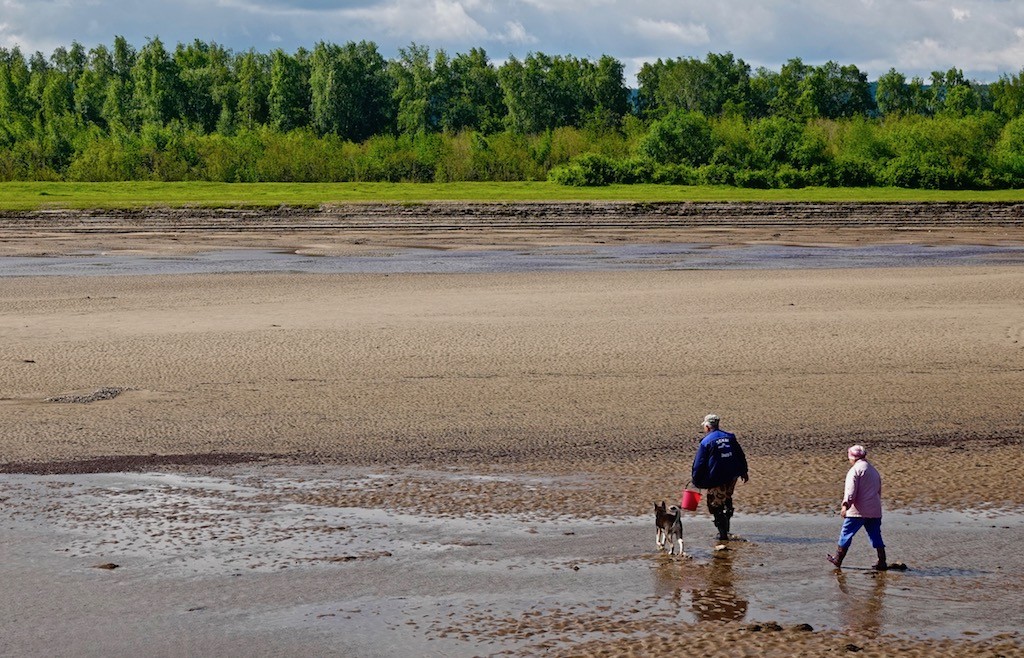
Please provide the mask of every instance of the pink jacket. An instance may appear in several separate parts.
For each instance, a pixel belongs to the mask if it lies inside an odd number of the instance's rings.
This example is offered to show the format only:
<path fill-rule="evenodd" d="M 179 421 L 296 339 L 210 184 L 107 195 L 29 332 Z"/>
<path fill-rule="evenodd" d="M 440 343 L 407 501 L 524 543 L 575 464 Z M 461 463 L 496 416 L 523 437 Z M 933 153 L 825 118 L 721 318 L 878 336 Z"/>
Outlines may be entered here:
<path fill-rule="evenodd" d="M 859 459 L 850 469 L 847 474 L 845 483 L 844 502 L 850 503 L 845 515 L 851 517 L 874 518 L 882 518 L 881 485 L 881 477 L 878 471 L 865 459 Z"/>

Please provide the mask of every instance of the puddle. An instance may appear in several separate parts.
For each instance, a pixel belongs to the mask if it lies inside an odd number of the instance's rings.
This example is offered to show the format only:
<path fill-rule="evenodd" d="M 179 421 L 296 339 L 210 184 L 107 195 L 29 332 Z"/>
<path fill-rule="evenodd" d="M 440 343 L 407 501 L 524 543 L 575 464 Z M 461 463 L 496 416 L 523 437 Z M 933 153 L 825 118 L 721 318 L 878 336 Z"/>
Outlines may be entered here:
<path fill-rule="evenodd" d="M 830 246 L 745 245 L 710 248 L 702 244 L 631 244 L 615 245 L 540 247 L 528 250 L 443 250 L 408 248 L 373 254 L 311 257 L 271 250 L 247 249 L 216 250 L 185 256 L 151 256 L 114 252 L 51 257 L 0 257 L 0 276 L 51 276 L 200 274 L 239 272 L 367 273 L 502 273 L 548 271 L 606 271 L 617 270 L 857 268 L 1018 264 L 1024 263 L 1024 247 L 1013 245 L 935 245 L 901 244 L 848 247 Z"/>
<path fill-rule="evenodd" d="M 735 516 L 734 529 L 744 538 L 717 551 L 710 519 L 701 512 L 684 517 L 684 557 L 670 557 L 655 551 L 653 525 L 648 517 L 557 518 L 536 512 L 484 519 L 397 513 L 391 510 L 309 504 L 310 493 L 356 486 L 361 482 L 420 477 L 471 479 L 488 475 L 275 467 L 225 467 L 203 476 L 163 473 L 38 476 L 14 475 L 0 477 L 0 520 L 8 549 L 0 574 L 23 583 L 70 583 L 60 594 L 85 607 L 90 594 L 73 583 L 96 578 L 94 565 L 110 562 L 122 567 L 103 577 L 131 586 L 131 591 L 188 592 L 190 597 L 210 598 L 229 608 L 209 615 L 214 632 L 323 633 L 358 656 L 430 640 L 437 655 L 479 655 L 481 646 L 508 647 L 565 637 L 565 629 L 587 619 L 590 626 L 571 635 L 574 641 L 669 624 L 720 621 L 811 625 L 814 629 L 928 638 L 985 638 L 1016 633 L 1024 612 L 1024 557 L 1008 548 L 1024 542 L 1024 515 L 1006 509 L 995 519 L 988 513 L 887 511 L 883 526 L 891 561 L 906 562 L 908 571 L 877 573 L 868 568 L 875 558 L 864 536 L 856 537 L 844 570 L 836 573 L 824 559 L 839 530 L 838 518 L 808 515 Z M 150 594 L 144 609 L 122 612 L 143 633 L 152 632 L 171 594 Z M 18 626 L 54 621 L 21 616 Z M 240 589 L 227 605 L 217 593 Z M 521 478 L 557 486 L 556 478 Z"/>

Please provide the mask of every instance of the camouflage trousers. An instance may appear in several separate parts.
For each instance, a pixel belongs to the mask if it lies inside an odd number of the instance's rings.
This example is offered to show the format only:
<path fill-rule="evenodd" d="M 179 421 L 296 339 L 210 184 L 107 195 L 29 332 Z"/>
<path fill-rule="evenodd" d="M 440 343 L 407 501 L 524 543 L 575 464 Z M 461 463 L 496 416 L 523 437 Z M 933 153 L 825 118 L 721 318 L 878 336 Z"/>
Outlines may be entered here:
<path fill-rule="evenodd" d="M 733 509 L 733 495 L 738 477 L 734 478 L 725 484 L 707 489 L 706 494 L 706 499 L 708 510 L 713 514 L 724 513 L 732 517 Z"/>

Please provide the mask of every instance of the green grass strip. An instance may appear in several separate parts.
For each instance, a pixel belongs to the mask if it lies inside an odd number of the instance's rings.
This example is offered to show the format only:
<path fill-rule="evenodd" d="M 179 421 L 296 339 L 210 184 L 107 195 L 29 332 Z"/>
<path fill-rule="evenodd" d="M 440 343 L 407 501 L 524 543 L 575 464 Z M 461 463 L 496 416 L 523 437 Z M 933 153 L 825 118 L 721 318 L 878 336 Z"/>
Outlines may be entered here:
<path fill-rule="evenodd" d="M 138 182 L 94 183 L 0 182 L 0 211 L 16 211 L 54 209 L 133 209 L 151 207 L 272 207 L 281 205 L 311 207 L 327 204 L 376 202 L 405 204 L 442 201 L 465 202 L 598 201 L 661 202 L 701 201 L 775 202 L 1024 202 L 1024 190 L 970 191 L 911 190 L 899 188 L 810 188 L 791 190 L 761 190 L 711 186 L 627 185 L 587 188 L 568 187 L 545 182 L 475 183 L 424 184 L 420 183 L 278 183 Z"/>

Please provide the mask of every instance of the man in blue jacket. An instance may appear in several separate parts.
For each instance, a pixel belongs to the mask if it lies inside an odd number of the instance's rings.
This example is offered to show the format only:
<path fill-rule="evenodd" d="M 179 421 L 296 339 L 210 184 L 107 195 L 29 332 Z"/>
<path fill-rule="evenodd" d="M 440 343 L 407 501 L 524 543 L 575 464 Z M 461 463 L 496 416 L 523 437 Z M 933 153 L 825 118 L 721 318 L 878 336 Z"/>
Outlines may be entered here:
<path fill-rule="evenodd" d="M 704 437 L 700 443 L 693 463 L 691 481 L 698 488 L 707 489 L 706 497 L 708 509 L 714 517 L 714 522 L 719 534 L 719 540 L 729 540 L 730 520 L 733 514 L 733 493 L 738 479 L 742 478 L 745 483 L 749 480 L 748 467 L 744 452 L 734 434 L 719 429 L 720 417 L 714 414 L 708 414 L 703 421 Z"/>

